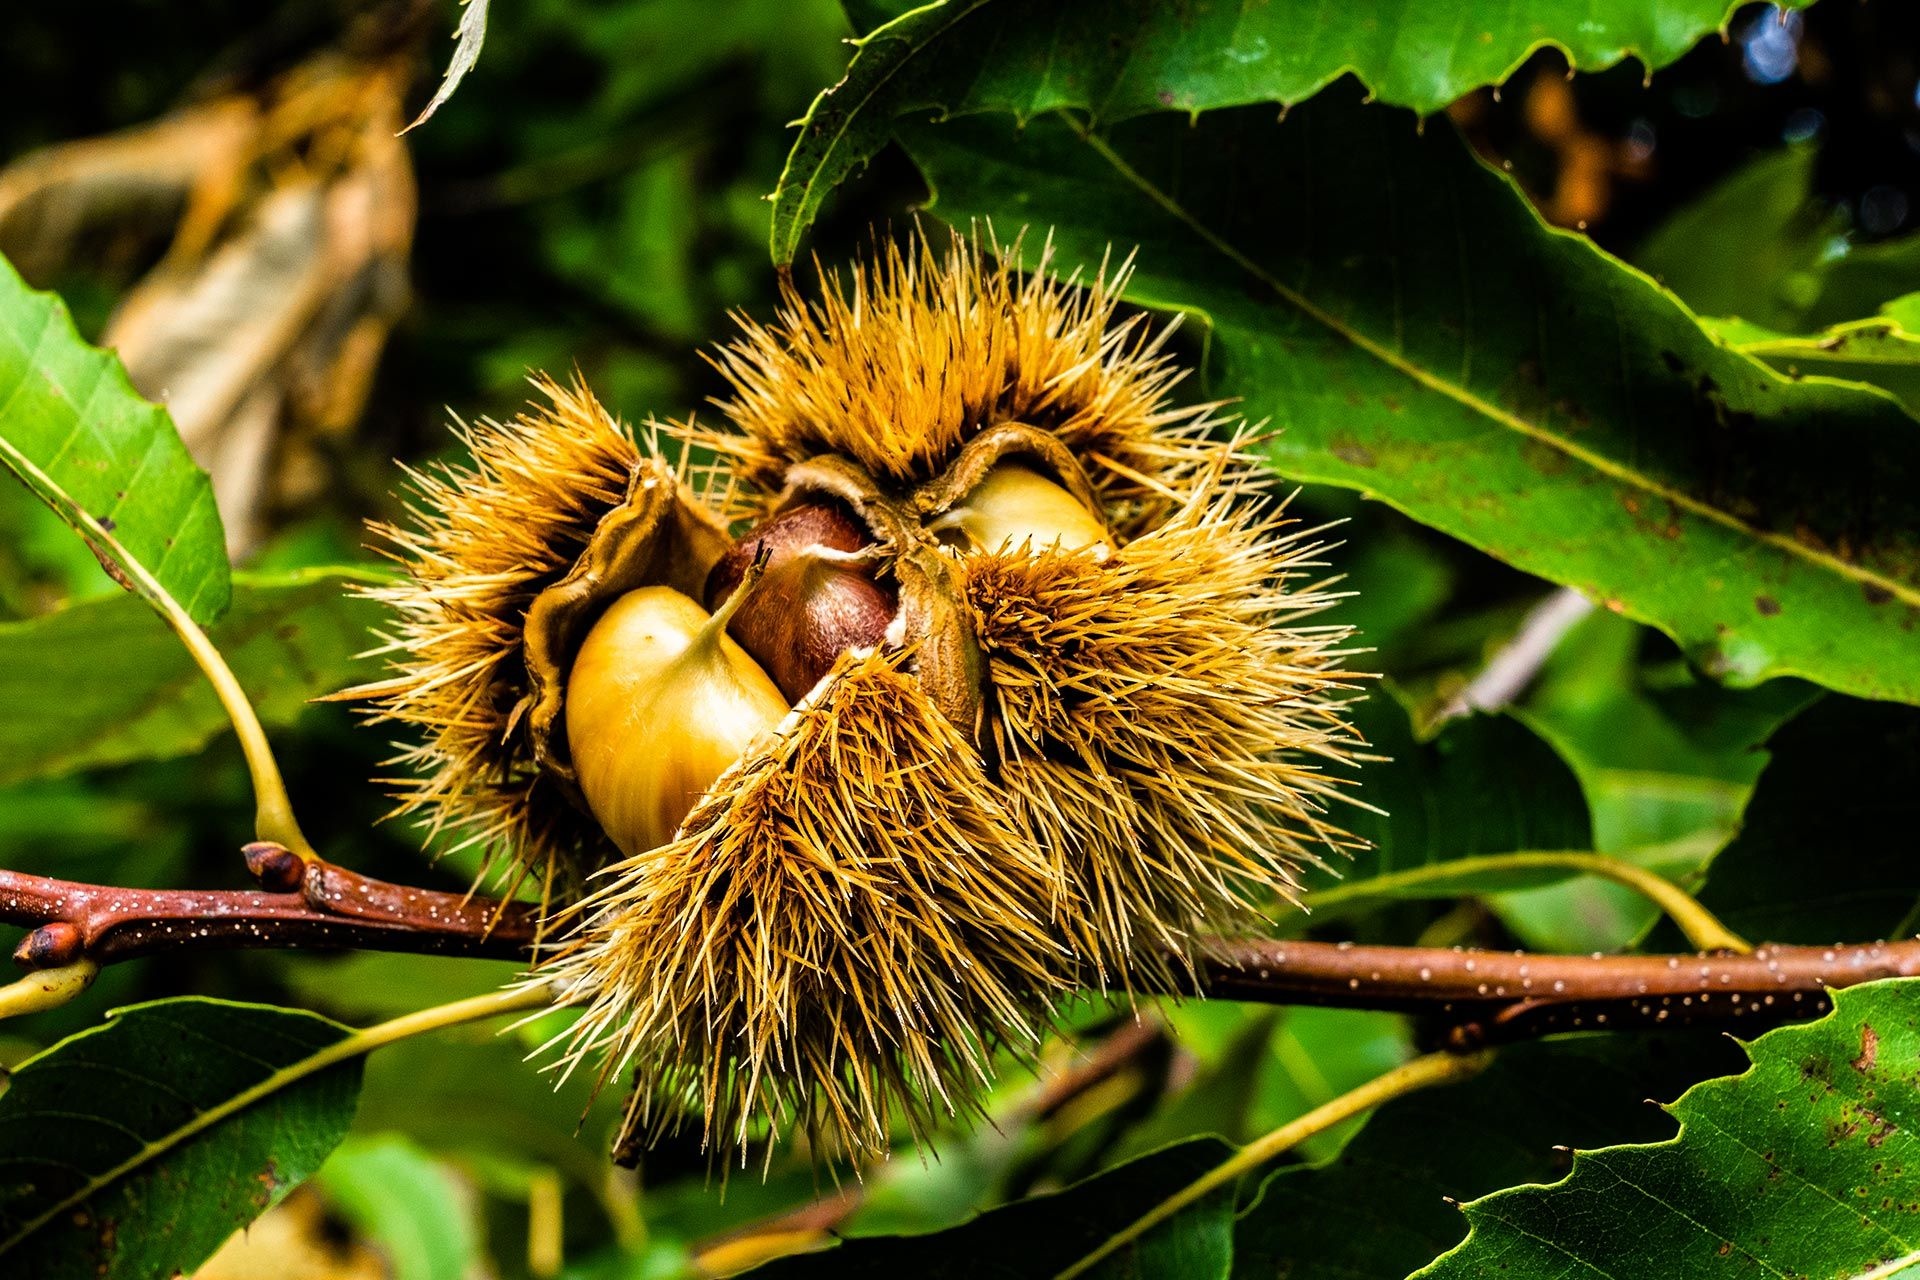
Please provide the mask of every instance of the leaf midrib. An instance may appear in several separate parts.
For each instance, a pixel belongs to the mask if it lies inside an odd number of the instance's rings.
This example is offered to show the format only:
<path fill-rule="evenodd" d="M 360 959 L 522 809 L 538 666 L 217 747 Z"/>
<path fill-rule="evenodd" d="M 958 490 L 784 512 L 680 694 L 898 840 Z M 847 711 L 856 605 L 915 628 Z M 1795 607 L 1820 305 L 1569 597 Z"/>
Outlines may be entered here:
<path fill-rule="evenodd" d="M 192 1119 L 147 1143 L 125 1160 L 88 1180 L 79 1188 L 34 1217 L 23 1222 L 17 1231 L 0 1241 L 0 1257 L 4 1257 L 59 1217 L 193 1138 L 283 1088 L 358 1056 L 357 1036 L 343 1028 L 341 1038 L 321 1046 L 306 1056 L 271 1072 L 251 1086 L 196 1114 Z"/>
<path fill-rule="evenodd" d="M 1782 535 L 1761 529 L 1718 507 L 1665 484 L 1629 466 L 1578 445 L 1487 400 L 1462 385 L 1439 376 L 1348 325 L 1272 275 L 1139 172 L 1078 119 L 1065 111 L 1057 113 L 1080 139 L 1125 182 L 1188 229 L 1205 244 L 1272 291 L 1275 296 L 1308 318 L 1413 382 L 1456 403 L 1495 424 L 1559 452 L 1574 461 L 1704 519 L 1855 582 L 1884 591 L 1908 605 L 1920 607 L 1920 589 Z M 1542 229 L 1553 236 L 1566 234 L 1542 223 Z"/>

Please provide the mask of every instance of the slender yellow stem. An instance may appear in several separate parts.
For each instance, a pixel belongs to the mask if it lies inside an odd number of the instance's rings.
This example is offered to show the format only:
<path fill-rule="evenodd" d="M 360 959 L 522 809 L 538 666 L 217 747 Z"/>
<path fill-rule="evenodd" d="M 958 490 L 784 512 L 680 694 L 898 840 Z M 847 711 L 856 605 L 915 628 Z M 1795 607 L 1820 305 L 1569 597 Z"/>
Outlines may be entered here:
<path fill-rule="evenodd" d="M 317 856 L 298 824 L 278 764 L 257 714 L 236 676 L 208 635 L 186 613 L 170 596 L 161 591 L 152 599 L 214 689 L 233 726 L 249 771 L 256 802 L 255 834 L 258 840 L 276 842 L 307 860 Z"/>
<path fill-rule="evenodd" d="M 213 642 L 172 595 L 98 518 L 70 498 L 62 488 L 36 464 L 4 439 L 0 439 L 0 461 L 15 472 L 35 493 L 90 542 L 119 583 L 148 601 L 172 628 L 211 683 L 238 736 L 251 776 L 256 799 L 256 838 L 278 843 L 307 859 L 316 855 L 296 823 L 281 774 L 257 715 L 236 677 Z"/>
<path fill-rule="evenodd" d="M 35 971 L 13 982 L 0 987 L 0 1019 L 33 1013 L 60 1006 L 75 998 L 89 987 L 99 972 L 99 966 L 94 962 L 84 958 L 69 965 Z"/>
<path fill-rule="evenodd" d="M 542 982 L 510 987 L 408 1014 L 361 1030 L 310 1057 L 283 1070 L 304 1075 L 414 1036 L 511 1013 L 543 1011 L 562 1003 L 553 984 Z M 313 1066 L 307 1065 L 330 1054 L 330 1058 Z"/>
<path fill-rule="evenodd" d="M 88 1180 L 71 1195 L 32 1219 L 15 1225 L 11 1233 L 0 1240 L 0 1254 L 86 1199 L 90 1195 L 263 1099 L 303 1079 L 387 1045 L 425 1033 L 507 1014 L 543 1009 L 559 1001 L 552 985 L 541 983 L 507 989 L 419 1011 L 356 1032 L 270 1074 L 252 1086 L 197 1114 L 192 1120 L 141 1149 L 107 1173 Z"/>
<path fill-rule="evenodd" d="M 563 1227 L 563 1187 L 559 1174 L 551 1168 L 538 1170 L 530 1179 L 528 1191 L 528 1231 L 527 1262 L 529 1274 L 542 1280 L 559 1274 L 564 1264 Z"/>
<path fill-rule="evenodd" d="M 613 1227 L 616 1242 L 622 1251 L 629 1254 L 638 1254 L 645 1246 L 648 1236 L 648 1228 L 641 1204 L 643 1189 L 639 1179 L 632 1170 L 622 1168 L 609 1162 L 597 1184 L 597 1194 L 606 1215 Z"/>
<path fill-rule="evenodd" d="M 1072 1280 L 1210 1193 L 1233 1182 L 1305 1140 L 1382 1103 L 1428 1087 L 1460 1081 L 1479 1073 L 1492 1061 L 1492 1049 L 1466 1054 L 1440 1052 L 1418 1057 L 1254 1140 L 1229 1159 L 1166 1199 L 1055 1276 L 1055 1280 Z"/>
<path fill-rule="evenodd" d="M 1564 870 L 1600 876 L 1636 891 L 1660 907 L 1698 950 L 1750 953 L 1753 947 L 1673 881 L 1632 863 L 1608 855 L 1579 851 L 1532 851 L 1461 858 L 1346 883 L 1308 895 L 1305 901 L 1309 908 L 1375 897 L 1413 895 L 1471 876 L 1530 870 Z"/>

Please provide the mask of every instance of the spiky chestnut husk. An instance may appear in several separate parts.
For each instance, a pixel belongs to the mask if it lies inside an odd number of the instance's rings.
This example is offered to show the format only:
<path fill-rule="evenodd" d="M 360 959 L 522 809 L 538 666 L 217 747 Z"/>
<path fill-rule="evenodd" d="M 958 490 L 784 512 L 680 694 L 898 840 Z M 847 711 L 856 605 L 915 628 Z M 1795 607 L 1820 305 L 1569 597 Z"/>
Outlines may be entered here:
<path fill-rule="evenodd" d="M 745 1151 L 769 1120 L 864 1158 L 882 1151 L 896 1121 L 924 1136 L 942 1115 L 975 1112 L 996 1049 L 1030 1050 L 1046 1020 L 1046 998 L 1063 988 L 1061 950 L 1046 922 L 1052 894 L 1046 863 L 1011 816 L 973 749 L 906 671 L 911 651 L 849 653 L 793 714 L 772 749 L 743 759 L 688 818 L 675 842 L 608 868 L 609 884 L 581 908 L 592 917 L 583 941 L 544 972 L 587 997 L 586 1010 L 568 1037 L 571 1062 L 600 1057 L 604 1076 L 634 1066 L 643 1082 L 628 1106 L 627 1128 L 653 1136 L 698 1111 L 709 1139 Z"/>
<path fill-rule="evenodd" d="M 717 454 L 741 509 L 764 519 L 812 502 L 836 503 L 862 525 L 860 561 L 899 606 L 875 651 L 844 656 L 767 742 L 720 777 L 669 844 L 621 862 L 565 918 L 566 941 L 551 963 L 588 1011 L 566 1043 L 572 1062 L 601 1055 L 603 1080 L 635 1064 L 650 1086 L 635 1098 L 627 1138 L 659 1131 L 697 1110 L 714 1146 L 741 1146 L 768 1121 L 797 1121 L 856 1157 L 883 1150 L 895 1118 L 923 1132 L 939 1113 L 974 1108 L 992 1045 L 1027 1042 L 1058 991 L 1077 981 L 1142 986 L 1192 962 L 1207 931 L 1243 929 L 1289 892 L 1298 865 L 1342 838 L 1319 813 L 1337 783 L 1314 766 L 1342 759 L 1337 630 L 1293 626 L 1324 594 L 1295 588 L 1311 550 L 1287 534 L 1209 406 L 1175 407 L 1164 335 L 1114 315 L 1115 279 L 1086 289 L 988 262 L 983 246 L 956 238 L 941 251 L 916 240 L 809 308 L 792 295 L 772 326 L 753 326 L 719 361 L 734 386 L 730 430 L 672 429 Z M 630 486 L 584 538 L 572 531 L 573 568 L 550 556 L 518 639 L 529 677 L 503 726 L 519 792 L 567 794 L 568 763 L 551 738 L 571 644 L 618 590 L 688 567 L 659 551 L 655 528 L 697 526 L 679 497 L 649 506 Z M 1057 509 L 999 550 L 943 544 L 941 523 L 1007 465 L 1030 471 L 1085 508 L 1098 551 L 1050 548 Z M 466 760 L 468 780 L 484 789 L 503 754 L 477 746 Z"/>
<path fill-rule="evenodd" d="M 547 897 L 565 897 L 616 852 L 579 802 L 569 775 L 544 767 L 532 720 L 540 692 L 528 658 L 529 615 L 537 603 L 597 563 L 608 527 L 656 497 L 676 508 L 682 526 L 671 539 L 688 568 L 656 578 L 695 593 L 725 544 L 720 522 L 692 500 L 687 479 L 641 443 L 577 381 L 569 387 L 543 377 L 534 382 L 546 402 L 505 423 L 486 420 L 454 430 L 473 460 L 412 471 L 406 524 L 376 524 L 373 531 L 408 577 L 366 593 L 391 607 L 396 621 L 382 650 L 395 674 L 339 696 L 371 703 L 374 722 L 401 725 L 417 735 L 392 762 L 405 770 L 387 782 L 395 789 L 399 814 L 421 816 L 433 842 L 481 846 L 490 865 L 504 858 L 510 890 L 531 875 Z"/>
<path fill-rule="evenodd" d="M 1347 842 L 1321 811 L 1340 783 L 1327 772 L 1353 741 L 1339 714 L 1342 628 L 1294 626 L 1329 597 L 1299 583 L 1316 549 L 1291 533 L 1239 438 L 1219 439 L 1211 406 L 1173 407 L 1167 397 L 1179 374 L 1138 319 L 1115 320 L 1110 285 L 1086 289 L 988 264 L 980 245 L 955 238 L 942 255 L 923 242 L 895 251 L 811 307 L 792 297 L 774 325 L 748 329 L 719 362 L 735 393 L 725 406 L 735 428 L 699 436 L 740 478 L 743 502 L 770 513 L 824 497 L 866 523 L 900 589 L 896 635 L 915 683 L 952 729 L 946 764 L 966 763 L 1014 867 L 1041 859 L 1026 902 L 1064 949 L 1041 962 L 1025 942 L 1012 952 L 1037 1017 L 1050 979 L 1159 987 L 1196 959 L 1206 937 L 1244 932 L 1292 892 L 1300 865 Z M 642 858 L 583 905 L 584 930 L 566 968 L 595 1011 L 571 1044 L 701 1085 L 643 1093 L 634 1125 L 704 1108 L 710 1139 L 743 1143 L 750 1111 L 829 1120 L 842 1145 L 858 1154 L 885 1143 L 884 1098 L 913 1111 L 929 1081 L 868 1062 L 858 1089 L 845 1061 L 801 1048 L 800 1019 L 829 988 L 887 1010 L 922 973 L 869 966 L 836 949 L 836 984 L 790 1006 L 790 1022 L 755 1034 L 720 1011 L 758 984 L 660 987 L 661 972 L 742 973 L 741 957 L 774 955 L 772 939 L 743 933 L 708 946 L 699 895 Z M 947 545 L 948 518 L 1011 466 L 1054 485 L 1031 537 L 991 551 Z M 877 833 L 917 851 L 923 838 L 866 797 L 861 781 L 822 777 L 818 812 L 862 813 L 836 843 L 813 821 L 802 844 L 829 867 Z M 1112 536 L 1096 549 L 1050 547 L 1062 491 Z M 728 831 L 776 830 L 793 796 L 756 810 L 729 809 Z M 795 893 L 800 915 L 781 926 L 828 930 L 819 898 Z M 896 1051 L 907 1061 L 939 1061 L 910 1029 Z M 817 690 L 815 707 L 837 709 L 835 676 Z M 988 1000 L 974 1034 L 998 1027 Z M 860 770 L 879 761 L 847 743 Z M 711 1014 L 725 1035 L 697 1031 Z"/>
<path fill-rule="evenodd" d="M 1208 940 L 1244 934 L 1263 922 L 1259 908 L 1293 895 L 1298 868 L 1352 842 L 1325 815 L 1345 780 L 1327 769 L 1344 761 L 1355 740 L 1339 713 L 1344 627 L 1292 625 L 1331 600 L 1323 591 L 1291 585 L 1323 550 L 1292 529 L 1281 505 L 1261 499 L 1267 484 L 1255 461 L 1222 443 L 1208 467 L 1187 476 L 1181 505 L 1168 520 L 1103 559 L 1063 550 L 975 555 L 965 558 L 965 589 L 996 696 L 989 721 L 1001 784 L 1017 817 L 1048 855 L 1073 904 L 1060 917 L 1097 982 L 1167 986 Z"/>
<path fill-rule="evenodd" d="M 937 480 L 964 446 L 1001 423 L 1024 423 L 1043 431 L 1083 463 L 1108 522 L 1124 536 L 1151 525 L 1172 509 L 1160 479 L 1206 465 L 1218 404 L 1175 405 L 1169 394 L 1185 373 L 1165 352 L 1172 325 L 1151 330 L 1144 315 L 1118 316 L 1115 303 L 1129 270 L 1102 271 L 1081 287 L 1078 275 L 1054 276 L 1050 243 L 1030 274 L 1019 271 L 1020 243 L 1006 247 L 957 235 L 887 247 L 873 263 L 854 266 L 848 283 L 828 272 L 821 298 L 811 305 L 791 290 L 777 318 L 767 325 L 749 321 L 715 361 L 733 391 L 722 407 L 733 429 L 698 433 L 702 442 L 729 459 L 742 481 L 769 496 L 783 492 L 791 465 L 822 455 L 844 456 L 887 489 L 909 488 Z"/>

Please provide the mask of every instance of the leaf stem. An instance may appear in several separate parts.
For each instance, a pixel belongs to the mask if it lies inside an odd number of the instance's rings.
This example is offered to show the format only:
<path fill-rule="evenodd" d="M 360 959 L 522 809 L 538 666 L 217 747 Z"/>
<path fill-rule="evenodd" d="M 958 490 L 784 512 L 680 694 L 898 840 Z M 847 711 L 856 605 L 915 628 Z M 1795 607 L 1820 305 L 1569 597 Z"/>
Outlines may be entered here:
<path fill-rule="evenodd" d="M 52 478 L 4 438 L 0 436 L 0 461 L 14 472 L 67 523 L 86 538 L 106 571 L 122 586 L 150 602 L 177 635 L 209 681 L 233 725 L 248 766 L 256 797 L 256 838 L 281 844 L 307 860 L 317 856 L 297 824 L 285 785 L 261 723 L 237 678 L 209 637 L 182 606 L 98 518 L 70 498 Z"/>
<path fill-rule="evenodd" d="M 1566 870 L 1603 877 L 1637 892 L 1660 907 L 1698 950 L 1750 954 L 1752 945 L 1728 928 L 1701 903 L 1668 878 L 1617 857 L 1585 851 L 1526 851 L 1461 858 L 1350 882 L 1310 894 L 1305 901 L 1309 907 L 1332 905 L 1358 899 L 1402 895 L 1412 896 L 1470 876 L 1529 870 Z"/>
<path fill-rule="evenodd" d="M 83 958 L 70 964 L 35 971 L 0 988 L 0 1020 L 38 1012 L 60 1006 L 74 999 L 88 988 L 98 974 L 100 966 L 94 960 Z"/>
<path fill-rule="evenodd" d="M 1230 1184 L 1306 1140 L 1380 1104 L 1419 1090 L 1463 1080 L 1480 1072 L 1492 1061 L 1493 1051 L 1484 1049 L 1470 1053 L 1436 1052 L 1413 1059 L 1250 1142 L 1229 1158 L 1102 1242 L 1100 1246 L 1057 1274 L 1054 1280 L 1072 1280 L 1217 1189 Z"/>
<path fill-rule="evenodd" d="M 554 983 L 523 984 L 418 1011 L 363 1029 L 268 1078 L 255 1088 L 264 1090 L 271 1081 L 295 1072 L 286 1083 L 334 1064 L 419 1035 L 501 1015 L 542 1010 L 563 1003 Z"/>
<path fill-rule="evenodd" d="M 232 670 L 212 640 L 171 597 L 163 591 L 151 598 L 204 674 L 231 721 L 248 768 L 256 801 L 255 838 L 281 845 L 308 861 L 318 856 L 300 828 L 275 757 L 257 713 Z"/>

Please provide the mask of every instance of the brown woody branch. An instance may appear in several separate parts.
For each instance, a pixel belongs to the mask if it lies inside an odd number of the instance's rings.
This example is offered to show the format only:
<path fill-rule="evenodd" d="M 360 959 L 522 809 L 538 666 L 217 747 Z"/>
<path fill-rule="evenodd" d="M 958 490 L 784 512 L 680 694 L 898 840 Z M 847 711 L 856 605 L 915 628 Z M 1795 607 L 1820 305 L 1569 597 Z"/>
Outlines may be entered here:
<path fill-rule="evenodd" d="M 1218 999 L 1395 1011 L 1428 1016 L 1446 1025 L 1448 1042 L 1463 1049 L 1568 1030 L 1700 1025 L 1753 1027 L 1817 1016 L 1829 1007 L 1826 990 L 1881 978 L 1920 975 L 1920 940 L 1825 947 L 1762 946 L 1750 954 L 1572 956 L 1301 941 L 1256 940 L 1218 943 L 1191 985 Z M 537 914 L 527 905 L 393 885 L 263 843 L 246 846 L 247 865 L 261 885 L 257 890 L 133 890 L 61 881 L 0 870 L 0 922 L 29 928 L 14 957 L 26 967 L 43 970 L 86 958 L 102 965 L 160 951 L 311 948 L 362 949 L 532 960 L 537 934 Z"/>
<path fill-rule="evenodd" d="M 1761 945 L 1749 954 L 1615 955 L 1565 956 L 1532 953 L 1284 941 L 1250 941 L 1220 944 L 1200 983 L 1212 998 L 1383 1010 L 1429 1015 L 1451 1025 L 1448 1042 L 1461 1049 L 1573 1030 L 1609 1030 L 1690 1025 L 1759 1027 L 1817 1016 L 1829 1010 L 1827 991 L 1877 979 L 1920 975 L 1920 939 L 1824 947 Z"/>
<path fill-rule="evenodd" d="M 261 843 L 245 846 L 247 866 L 261 886 L 256 890 L 135 890 L 68 882 L 0 869 L 0 922 L 31 929 L 15 950 L 15 960 L 28 968 L 51 968 L 86 958 L 103 965 L 160 951 L 311 948 L 359 949 L 514 958 L 529 956 L 535 936 L 535 914 L 522 904 L 401 886 L 369 878 L 319 860 L 306 861 L 277 844 Z"/>

